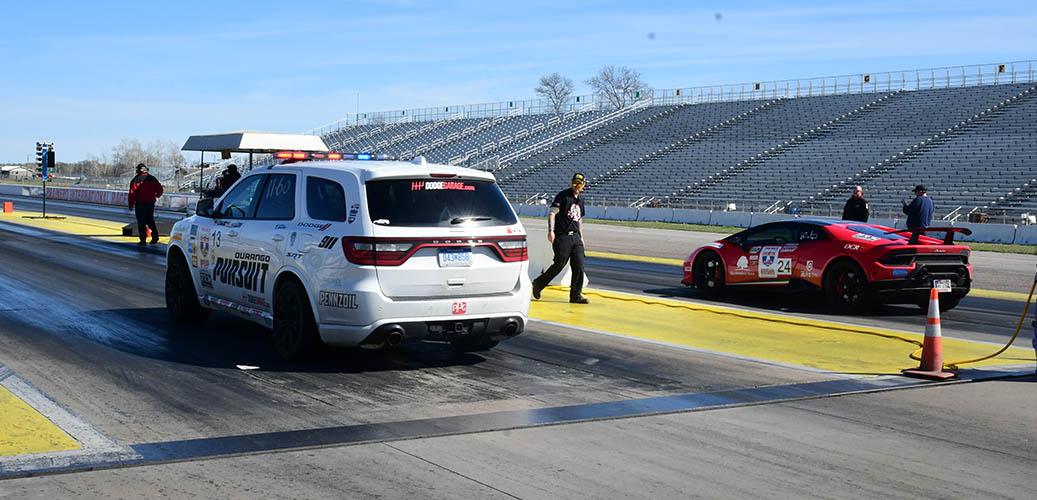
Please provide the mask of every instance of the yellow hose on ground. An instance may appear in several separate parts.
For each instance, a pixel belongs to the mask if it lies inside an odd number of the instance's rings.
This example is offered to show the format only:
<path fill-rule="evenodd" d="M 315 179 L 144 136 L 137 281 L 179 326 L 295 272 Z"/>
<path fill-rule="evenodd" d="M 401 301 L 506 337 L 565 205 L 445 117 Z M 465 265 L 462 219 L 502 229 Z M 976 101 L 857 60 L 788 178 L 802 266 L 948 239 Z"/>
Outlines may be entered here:
<path fill-rule="evenodd" d="M 973 359 L 959 361 L 945 362 L 944 366 L 949 369 L 958 369 L 958 365 L 963 364 L 981 361 L 995 357 L 1007 350 L 1013 343 L 1020 331 L 1028 311 L 1029 306 L 1033 296 L 1035 288 L 1037 288 L 1037 275 L 1031 288 L 1021 316 L 1019 322 L 1011 339 L 1000 350 L 990 355 Z M 920 361 L 920 357 L 922 349 L 920 348 L 911 354 L 912 359 Z"/>

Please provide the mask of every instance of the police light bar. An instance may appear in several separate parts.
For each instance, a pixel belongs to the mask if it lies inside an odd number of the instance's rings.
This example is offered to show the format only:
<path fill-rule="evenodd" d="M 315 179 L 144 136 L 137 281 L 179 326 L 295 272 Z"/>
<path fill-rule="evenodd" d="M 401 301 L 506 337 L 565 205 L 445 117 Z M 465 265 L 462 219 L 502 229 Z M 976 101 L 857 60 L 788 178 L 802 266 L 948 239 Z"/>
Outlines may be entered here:
<path fill-rule="evenodd" d="M 320 153 L 298 152 L 278 152 L 274 155 L 277 159 L 292 160 L 374 160 L 396 160 L 391 155 L 383 154 L 361 153 L 351 153 L 347 154 L 339 153 Z"/>

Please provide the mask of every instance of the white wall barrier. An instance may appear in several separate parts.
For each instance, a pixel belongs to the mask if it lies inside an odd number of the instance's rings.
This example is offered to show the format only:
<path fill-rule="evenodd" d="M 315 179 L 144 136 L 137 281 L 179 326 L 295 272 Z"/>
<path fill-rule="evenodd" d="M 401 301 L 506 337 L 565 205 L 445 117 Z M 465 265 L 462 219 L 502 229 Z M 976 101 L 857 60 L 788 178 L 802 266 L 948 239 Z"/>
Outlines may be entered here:
<path fill-rule="evenodd" d="M 674 208 L 655 207 L 643 207 L 638 210 L 637 220 L 642 221 L 655 221 L 670 222 L 673 220 Z"/>
<path fill-rule="evenodd" d="M 585 206 L 586 212 L 585 217 L 591 219 L 606 219 L 606 206 L 601 206 L 592 205 L 588 206 Z"/>
<path fill-rule="evenodd" d="M 1016 229 L 1014 243 L 1016 244 L 1031 245 L 1037 245 L 1037 226 L 1030 225 L 1026 226 L 1018 226 Z"/>
<path fill-rule="evenodd" d="M 751 227 L 754 227 L 765 223 L 795 219 L 797 216 L 782 213 L 778 214 L 755 213 L 751 213 L 750 223 Z"/>
<path fill-rule="evenodd" d="M 709 225 L 711 220 L 711 216 L 712 212 L 710 210 L 692 209 L 675 209 L 672 218 L 672 222 L 679 223 Z"/>
<path fill-rule="evenodd" d="M 898 218 L 869 218 L 868 223 L 887 227 L 894 228 Z"/>
<path fill-rule="evenodd" d="M 632 221 L 637 220 L 638 213 L 638 209 L 633 207 L 609 206 L 606 209 L 604 218 L 612 220 Z"/>
<path fill-rule="evenodd" d="M 730 211 L 724 212 L 718 211 L 714 211 L 711 217 L 710 225 L 716 225 L 742 227 L 749 227 L 751 220 L 751 214 L 748 212 L 738 212 Z"/>
<path fill-rule="evenodd" d="M 969 241 L 999 243 L 1013 243 L 1016 238 L 1016 225 L 1012 224 L 993 224 L 971 223 L 955 223 L 954 227 L 965 227 L 972 230 L 972 235 L 968 236 L 959 233 L 955 236 L 955 240 L 968 242 Z"/>
<path fill-rule="evenodd" d="M 527 231 L 527 249 L 529 258 L 528 273 L 530 280 L 534 280 L 545 270 L 552 265 L 554 256 L 553 249 L 551 243 L 547 240 L 546 233 L 536 232 L 531 233 Z M 570 287 L 572 273 L 568 263 L 564 268 L 548 285 Z M 589 284 L 589 279 L 584 272 L 584 288 Z"/>

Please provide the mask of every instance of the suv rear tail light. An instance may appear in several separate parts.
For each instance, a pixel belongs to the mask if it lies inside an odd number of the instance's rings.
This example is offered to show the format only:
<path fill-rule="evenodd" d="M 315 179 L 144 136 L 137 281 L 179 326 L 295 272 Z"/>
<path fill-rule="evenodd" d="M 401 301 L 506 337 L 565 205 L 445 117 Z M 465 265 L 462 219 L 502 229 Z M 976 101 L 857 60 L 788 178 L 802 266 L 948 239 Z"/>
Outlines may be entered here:
<path fill-rule="evenodd" d="M 528 253 L 527 242 L 525 238 L 520 239 L 522 240 L 503 240 L 496 242 L 500 250 L 502 259 L 506 262 L 516 262 L 528 260 Z"/>
<path fill-rule="evenodd" d="M 492 248 L 502 262 L 519 262 L 528 260 L 528 250 L 525 236 L 509 237 L 424 239 L 402 239 L 354 238 L 342 238 L 343 254 L 352 263 L 362 265 L 387 266 L 400 266 L 421 248 L 450 248 L 483 246 Z"/>

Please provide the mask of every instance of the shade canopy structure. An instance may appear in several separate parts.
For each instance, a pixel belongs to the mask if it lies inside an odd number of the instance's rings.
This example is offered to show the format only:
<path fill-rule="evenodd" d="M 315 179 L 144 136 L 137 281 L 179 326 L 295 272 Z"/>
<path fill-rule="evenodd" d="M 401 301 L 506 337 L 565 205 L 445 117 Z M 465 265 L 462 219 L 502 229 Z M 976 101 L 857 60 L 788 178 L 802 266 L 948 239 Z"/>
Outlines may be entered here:
<path fill-rule="evenodd" d="M 234 153 L 272 153 L 280 151 L 325 152 L 330 151 L 320 136 L 250 131 L 239 131 L 237 132 L 197 135 L 191 135 L 180 150 L 186 151 L 219 152 Z"/>
<path fill-rule="evenodd" d="M 220 152 L 223 159 L 229 159 L 232 153 L 249 153 L 249 168 L 252 169 L 253 153 L 274 153 L 282 151 L 309 152 L 328 152 L 329 149 L 320 136 L 296 134 L 285 134 L 269 132 L 249 131 L 238 131 L 226 133 L 195 135 L 190 136 L 180 150 L 185 151 L 200 151 L 202 156 L 199 187 L 204 190 L 204 152 Z"/>

